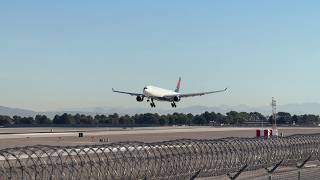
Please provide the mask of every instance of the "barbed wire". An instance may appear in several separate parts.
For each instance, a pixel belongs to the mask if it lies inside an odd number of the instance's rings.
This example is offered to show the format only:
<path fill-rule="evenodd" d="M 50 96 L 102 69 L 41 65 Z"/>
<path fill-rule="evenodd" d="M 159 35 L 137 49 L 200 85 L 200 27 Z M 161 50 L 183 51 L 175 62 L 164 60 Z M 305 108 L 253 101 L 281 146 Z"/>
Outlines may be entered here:
<path fill-rule="evenodd" d="M 0 179 L 48 179 L 52 180 L 59 179 L 131 179 L 189 179 L 196 174 L 200 177 L 205 177 L 218 176 L 226 174 L 235 173 L 243 169 L 247 171 L 270 167 L 280 163 L 284 166 L 292 166 L 307 159 L 312 160 L 320 160 L 319 148 L 320 146 L 320 134 L 315 134 L 311 135 L 295 135 L 287 137 L 279 137 L 267 139 L 247 138 L 230 138 L 203 140 L 185 139 L 152 143 L 136 142 L 127 142 L 82 146 L 45 146 L 41 145 L 16 148 L 0 149 Z"/>

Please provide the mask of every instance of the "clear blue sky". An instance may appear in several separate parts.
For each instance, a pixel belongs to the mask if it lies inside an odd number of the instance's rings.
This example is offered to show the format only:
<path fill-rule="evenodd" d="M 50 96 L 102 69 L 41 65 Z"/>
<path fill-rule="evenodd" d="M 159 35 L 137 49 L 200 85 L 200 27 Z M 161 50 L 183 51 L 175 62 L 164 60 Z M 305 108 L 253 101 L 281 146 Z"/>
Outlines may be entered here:
<path fill-rule="evenodd" d="M 229 93 L 186 99 L 178 105 L 182 107 L 196 105 L 213 106 L 223 104 L 232 105 L 243 104 L 257 106 L 270 104 L 272 95 L 276 97 L 280 104 L 312 102 L 320 102 L 320 22 L 320 1 L 280 1 L 276 0 L 268 1 L 245 0 L 195 1 L 171 0 L 161 1 L 37 1 L 1 1 L 0 9 L 0 105 L 6 106 L 27 108 L 41 111 L 64 108 L 101 106 L 148 107 L 147 103 L 137 103 L 133 97 L 111 93 L 111 87 L 140 92 L 144 86 L 150 84 L 173 89 L 179 76 L 182 76 L 182 92 L 193 92 L 220 89 L 226 87 L 230 88 Z M 170 106 L 165 103 L 159 103 L 164 107 Z"/>

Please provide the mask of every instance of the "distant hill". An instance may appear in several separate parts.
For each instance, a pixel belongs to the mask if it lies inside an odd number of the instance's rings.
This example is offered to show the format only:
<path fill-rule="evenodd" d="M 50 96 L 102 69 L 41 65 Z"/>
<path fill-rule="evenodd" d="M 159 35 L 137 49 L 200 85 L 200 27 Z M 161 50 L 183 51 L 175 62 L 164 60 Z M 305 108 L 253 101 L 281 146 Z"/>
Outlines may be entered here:
<path fill-rule="evenodd" d="M 27 117 L 32 117 L 36 115 L 37 113 L 34 111 L 23 109 L 16 108 L 12 108 L 1 106 L 0 107 L 0 115 L 13 116 L 15 115 Z"/>
<path fill-rule="evenodd" d="M 146 108 L 127 108 L 105 107 L 83 108 L 76 108 L 65 110 L 58 111 L 38 112 L 30 110 L 0 106 L 0 115 L 4 115 L 13 116 L 15 115 L 28 117 L 29 116 L 34 116 L 38 114 L 42 114 L 46 115 L 52 119 L 56 114 L 60 115 L 64 113 L 75 114 L 79 113 L 80 114 L 94 115 L 99 114 L 110 114 L 117 113 L 121 115 L 127 114 L 131 115 L 143 113 L 153 113 L 166 114 L 175 112 L 184 113 L 200 114 L 206 111 L 210 112 L 225 113 L 233 110 L 240 112 L 259 112 L 265 115 L 271 115 L 271 106 L 256 107 L 252 107 L 245 105 L 238 105 L 234 106 L 224 105 L 219 106 L 210 107 L 204 106 L 193 106 L 181 108 L 171 109 L 162 109 L 158 108 L 154 109 Z M 295 104 L 279 105 L 276 110 L 279 111 L 288 112 L 292 114 L 313 114 L 320 115 L 320 103 L 304 103 L 302 104 Z"/>

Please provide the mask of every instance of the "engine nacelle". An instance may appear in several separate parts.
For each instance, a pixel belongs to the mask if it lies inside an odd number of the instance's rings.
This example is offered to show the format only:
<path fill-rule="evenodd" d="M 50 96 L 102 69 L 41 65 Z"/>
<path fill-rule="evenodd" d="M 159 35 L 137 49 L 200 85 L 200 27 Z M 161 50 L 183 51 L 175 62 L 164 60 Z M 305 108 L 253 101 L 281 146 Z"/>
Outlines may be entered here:
<path fill-rule="evenodd" d="M 180 97 L 176 96 L 173 98 L 174 103 L 175 102 L 179 102 L 180 101 Z"/>
<path fill-rule="evenodd" d="M 144 98 L 140 96 L 137 96 L 136 99 L 138 102 L 142 102 Z"/>

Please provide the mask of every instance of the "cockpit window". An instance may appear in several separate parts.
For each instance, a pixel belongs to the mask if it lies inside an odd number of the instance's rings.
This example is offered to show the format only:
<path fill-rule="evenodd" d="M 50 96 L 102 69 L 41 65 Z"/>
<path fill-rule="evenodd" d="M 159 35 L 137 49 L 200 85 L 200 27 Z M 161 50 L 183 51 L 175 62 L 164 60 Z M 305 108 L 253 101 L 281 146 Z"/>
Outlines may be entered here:
<path fill-rule="evenodd" d="M 144 90 L 148 89 L 146 88 L 148 87 L 144 87 Z"/>

